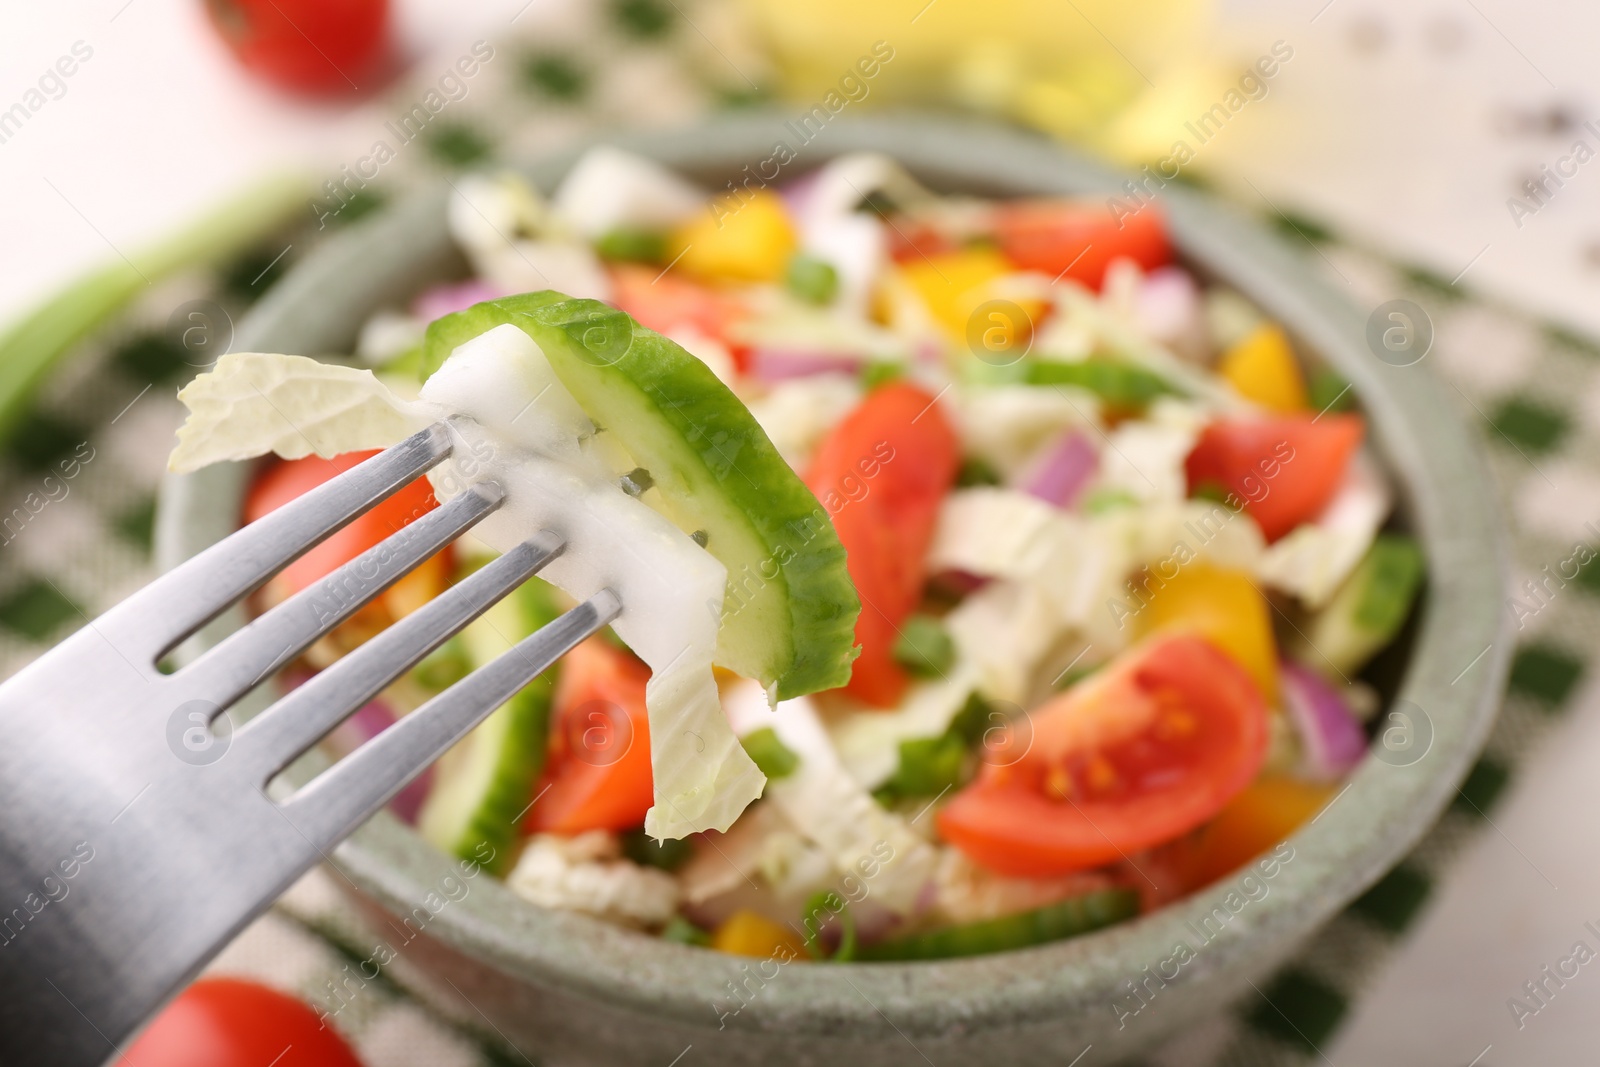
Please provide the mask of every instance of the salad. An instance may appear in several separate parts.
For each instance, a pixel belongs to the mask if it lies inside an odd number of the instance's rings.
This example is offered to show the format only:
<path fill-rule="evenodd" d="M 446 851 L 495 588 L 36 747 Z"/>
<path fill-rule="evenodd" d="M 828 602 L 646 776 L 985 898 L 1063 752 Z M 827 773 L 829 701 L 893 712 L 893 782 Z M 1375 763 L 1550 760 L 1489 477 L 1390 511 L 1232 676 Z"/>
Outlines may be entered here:
<path fill-rule="evenodd" d="M 1330 799 L 1365 752 L 1379 697 L 1362 672 L 1401 633 L 1425 575 L 1417 543 L 1385 528 L 1394 501 L 1345 382 L 1301 370 L 1288 335 L 1240 296 L 1179 264 L 1157 206 L 1115 219 L 1096 203 L 938 196 L 881 154 L 847 154 L 778 188 L 752 177 L 708 191 L 642 157 L 598 147 L 546 198 L 514 174 L 486 174 L 460 182 L 448 218 L 473 273 L 371 318 L 351 359 L 234 352 L 186 386 L 174 471 L 260 457 L 241 517 L 250 522 L 410 434 L 442 423 L 454 447 L 441 465 L 283 570 L 258 595 L 258 609 L 283 600 L 459 493 L 504 491 L 489 517 L 322 639 L 283 675 L 296 685 L 494 557 L 530 539 L 557 537 L 563 548 L 542 571 L 428 656 L 324 742 L 335 755 L 348 751 L 582 600 L 609 588 L 623 605 L 614 622 L 504 704 L 391 805 L 439 849 L 487 868 L 527 900 L 736 954 L 853 961 L 936 958 L 1010 949 L 1072 936 L 1135 916 L 1221 879 L 1275 847 Z"/>

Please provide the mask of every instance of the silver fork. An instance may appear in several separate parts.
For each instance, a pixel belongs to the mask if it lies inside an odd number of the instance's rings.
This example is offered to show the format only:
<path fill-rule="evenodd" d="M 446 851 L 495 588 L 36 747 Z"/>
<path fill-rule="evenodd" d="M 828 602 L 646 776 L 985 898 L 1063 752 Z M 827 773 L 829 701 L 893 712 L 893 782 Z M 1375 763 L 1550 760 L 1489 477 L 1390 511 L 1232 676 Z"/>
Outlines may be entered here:
<path fill-rule="evenodd" d="M 617 596 L 605 589 L 406 716 L 289 796 L 268 796 L 267 783 L 342 720 L 563 550 L 561 540 L 546 531 L 519 545 L 356 649 L 234 731 L 228 744 L 212 743 L 205 724 L 378 594 L 498 507 L 504 495 L 495 483 L 479 483 L 268 612 L 176 672 L 163 674 L 157 664 L 181 642 L 316 543 L 450 455 L 453 433 L 441 422 L 386 450 L 218 543 L 116 606 L 0 686 L 0 1064 L 96 1065 L 119 1053 L 130 1035 L 254 916 L 478 722 L 622 609 Z"/>

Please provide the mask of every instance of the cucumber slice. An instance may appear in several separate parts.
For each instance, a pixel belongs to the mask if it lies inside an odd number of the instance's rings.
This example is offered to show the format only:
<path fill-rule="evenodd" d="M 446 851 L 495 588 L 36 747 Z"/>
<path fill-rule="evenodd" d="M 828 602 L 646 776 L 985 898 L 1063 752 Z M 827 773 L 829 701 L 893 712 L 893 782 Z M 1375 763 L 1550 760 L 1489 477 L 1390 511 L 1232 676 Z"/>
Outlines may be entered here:
<path fill-rule="evenodd" d="M 553 666 L 492 713 L 438 762 L 436 781 L 420 812 L 418 827 L 424 838 L 453 857 L 477 862 L 493 875 L 502 876 L 510 869 L 515 843 L 521 836 L 519 815 L 526 810 L 545 760 L 553 691 L 559 666 Z M 461 638 L 473 667 L 484 665 L 560 614 L 553 588 L 535 576 L 464 629 Z"/>
<path fill-rule="evenodd" d="M 1042 944 L 1083 934 L 1133 917 L 1139 910 L 1139 893 L 1126 889 L 1113 889 L 1094 892 L 1036 909 L 982 922 L 953 926 L 861 947 L 856 950 L 855 959 L 862 961 L 926 960 L 986 954 Z"/>
<path fill-rule="evenodd" d="M 1350 677 L 1359 672 L 1377 652 L 1394 639 L 1408 617 L 1425 576 L 1425 561 L 1418 543 L 1406 535 L 1380 533 L 1366 555 L 1331 600 L 1310 622 L 1296 646 L 1296 658 L 1311 667 Z"/>
<path fill-rule="evenodd" d="M 761 682 L 775 701 L 846 684 L 855 655 L 854 626 L 861 606 L 846 570 L 844 552 L 825 511 L 779 454 L 744 405 L 710 369 L 679 346 L 605 304 L 546 291 L 486 302 L 437 320 L 426 330 L 424 371 L 431 374 L 458 345 L 500 324 L 515 324 L 539 345 L 562 383 L 596 424 L 616 437 L 659 488 L 665 515 L 687 533 L 704 535 L 706 549 L 728 568 L 728 584 L 718 637 L 717 665 Z"/>

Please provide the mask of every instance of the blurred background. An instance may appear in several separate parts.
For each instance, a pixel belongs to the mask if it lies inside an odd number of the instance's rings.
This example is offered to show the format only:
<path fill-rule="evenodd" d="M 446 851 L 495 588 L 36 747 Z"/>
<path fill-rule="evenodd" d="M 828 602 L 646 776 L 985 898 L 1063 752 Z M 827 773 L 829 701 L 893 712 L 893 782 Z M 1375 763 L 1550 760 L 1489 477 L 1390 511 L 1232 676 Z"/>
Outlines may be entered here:
<path fill-rule="evenodd" d="M 1452 384 L 1464 417 L 1479 427 L 1515 534 L 1515 586 L 1600 537 L 1600 207 L 1599 8 L 1509 0 L 745 0 L 364 0 L 336 6 L 301 0 L 82 0 L 10 10 L 0 48 L 0 422 L 9 439 L 0 494 L 26 492 L 25 472 L 94 433 L 113 444 L 73 494 L 37 517 L 49 530 L 0 549 L 0 674 L 8 674 L 58 634 L 147 579 L 151 493 L 170 445 L 179 372 L 160 347 L 178 311 L 204 296 L 236 317 L 330 233 L 414 185 L 485 162 L 545 150 L 604 129 L 688 123 L 720 109 L 766 105 L 803 115 L 876 40 L 896 53 L 854 108 L 909 106 L 974 112 L 1057 136 L 1135 171 L 1208 188 L 1282 232 L 1364 311 L 1401 296 L 1422 304 L 1436 331 L 1428 366 Z M 1586 567 L 1575 588 L 1521 627 L 1508 711 L 1458 803 L 1422 849 L 1339 922 L 1340 949 L 1319 949 L 1298 1002 L 1303 1010 L 1267 1062 L 1466 1064 L 1587 1062 L 1600 1017 L 1600 978 L 1570 980 L 1530 1019 L 1507 1005 L 1600 921 L 1600 784 L 1589 769 L 1600 750 L 1600 709 L 1588 665 L 1600 616 L 1600 580 Z M 313 996 L 328 960 L 314 920 L 325 905 L 313 884 L 244 936 L 216 965 Z M 398 996 L 384 1018 L 357 1021 L 368 1064 L 475 1063 L 478 1052 Z M 135 395 L 77 367 L 90 349 L 154 386 Z M 441 86 L 443 104 L 414 138 L 396 124 Z M 1206 1034 L 1195 1034 L 1170 1062 L 1211 1063 Z M 468 53 L 482 60 L 472 77 L 440 81 Z"/>

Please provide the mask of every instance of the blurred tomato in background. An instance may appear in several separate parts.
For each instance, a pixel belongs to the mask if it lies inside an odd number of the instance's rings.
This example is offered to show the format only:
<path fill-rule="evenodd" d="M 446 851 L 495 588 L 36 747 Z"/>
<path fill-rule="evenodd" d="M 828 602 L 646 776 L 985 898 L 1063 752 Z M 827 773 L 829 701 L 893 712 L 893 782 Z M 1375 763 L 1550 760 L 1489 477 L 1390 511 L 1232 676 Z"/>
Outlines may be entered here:
<path fill-rule="evenodd" d="M 389 0 L 206 0 L 205 7 L 212 23 L 243 66 L 263 80 L 293 92 L 317 95 L 345 94 L 369 88 L 383 77 L 390 59 Z"/>

